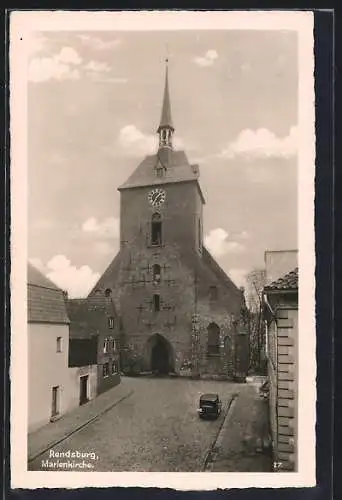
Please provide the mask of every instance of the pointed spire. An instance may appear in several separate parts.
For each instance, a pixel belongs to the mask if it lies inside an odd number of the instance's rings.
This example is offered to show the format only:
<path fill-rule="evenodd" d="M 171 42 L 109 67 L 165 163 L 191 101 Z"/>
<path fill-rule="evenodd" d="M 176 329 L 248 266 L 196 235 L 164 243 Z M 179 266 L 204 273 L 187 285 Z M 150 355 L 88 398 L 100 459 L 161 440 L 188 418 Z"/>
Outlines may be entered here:
<path fill-rule="evenodd" d="M 163 104 L 160 122 L 160 124 L 158 128 L 158 132 L 159 134 L 161 128 L 167 127 L 173 130 L 174 130 L 171 113 L 170 98 L 169 94 L 168 71 L 168 59 L 166 59 L 165 85 L 164 89 Z"/>
<path fill-rule="evenodd" d="M 157 132 L 159 135 L 159 148 L 163 147 L 167 147 L 172 148 L 172 137 L 174 130 L 171 113 L 170 97 L 169 93 L 168 72 L 168 57 L 165 61 L 166 64 L 164 93 L 162 110 L 160 122 Z"/>

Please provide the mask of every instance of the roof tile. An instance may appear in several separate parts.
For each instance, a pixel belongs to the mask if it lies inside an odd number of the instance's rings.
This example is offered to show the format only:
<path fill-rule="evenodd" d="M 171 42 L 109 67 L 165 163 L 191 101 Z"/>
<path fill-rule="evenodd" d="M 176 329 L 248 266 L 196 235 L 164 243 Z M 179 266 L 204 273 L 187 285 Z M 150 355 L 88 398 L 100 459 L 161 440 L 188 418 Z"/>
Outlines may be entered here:
<path fill-rule="evenodd" d="M 66 309 L 64 294 L 64 292 L 38 270 L 32 264 L 28 263 L 27 274 L 27 285 L 28 289 L 27 293 L 28 313 L 28 322 L 41 323 L 68 324 L 69 320 Z"/>
<path fill-rule="evenodd" d="M 54 289 L 28 284 L 28 322 L 46 323 L 69 324 L 69 319 L 66 310 L 63 291 L 58 289 Z"/>
<path fill-rule="evenodd" d="M 274 281 L 265 287 L 265 290 L 280 290 L 278 291 L 285 290 L 294 290 L 298 289 L 298 268 L 295 268 L 295 269 L 288 273 L 282 277 Z"/>

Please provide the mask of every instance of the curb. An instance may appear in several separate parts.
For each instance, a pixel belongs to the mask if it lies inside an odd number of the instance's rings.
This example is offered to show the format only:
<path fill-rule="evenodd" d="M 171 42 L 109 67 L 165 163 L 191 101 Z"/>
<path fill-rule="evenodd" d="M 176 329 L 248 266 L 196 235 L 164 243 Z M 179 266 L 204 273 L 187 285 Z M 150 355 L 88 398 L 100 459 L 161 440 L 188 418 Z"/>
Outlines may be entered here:
<path fill-rule="evenodd" d="M 222 443 L 222 432 L 225 426 L 228 421 L 233 409 L 235 405 L 236 400 L 240 393 L 234 393 L 231 398 L 229 402 L 223 419 L 217 433 L 216 438 L 212 444 L 205 458 L 202 468 L 203 472 L 207 471 L 211 471 L 216 458 L 218 446 Z"/>
<path fill-rule="evenodd" d="M 47 446 L 46 444 L 43 450 L 37 451 L 34 455 L 28 456 L 28 464 L 34 460 L 41 455 L 50 449 L 50 448 L 59 444 L 88 425 L 90 424 L 103 415 L 109 411 L 121 402 L 131 396 L 135 392 L 132 390 L 117 400 L 109 406 L 104 409 L 97 414 L 76 427 L 62 437 L 50 442 Z"/>

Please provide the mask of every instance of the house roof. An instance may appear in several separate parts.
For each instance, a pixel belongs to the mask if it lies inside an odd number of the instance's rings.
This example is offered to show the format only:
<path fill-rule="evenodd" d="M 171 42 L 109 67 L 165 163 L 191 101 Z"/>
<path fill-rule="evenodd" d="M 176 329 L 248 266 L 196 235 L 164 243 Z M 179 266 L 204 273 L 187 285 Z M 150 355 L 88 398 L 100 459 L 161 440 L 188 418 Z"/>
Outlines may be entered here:
<path fill-rule="evenodd" d="M 60 290 L 60 288 L 35 267 L 32 264 L 28 263 L 27 270 L 27 281 L 28 285 L 40 286 L 46 288 L 54 289 L 55 290 Z"/>
<path fill-rule="evenodd" d="M 286 274 L 282 277 L 274 281 L 265 287 L 265 291 L 270 291 L 275 290 L 273 291 L 292 290 L 297 290 L 298 288 L 298 268 L 295 268 L 290 272 Z"/>
<path fill-rule="evenodd" d="M 28 303 L 28 322 L 35 323 L 69 324 L 69 318 L 67 313 L 64 295 L 64 292 L 59 288 L 50 280 L 44 276 L 41 272 L 29 263 L 27 277 L 28 293 L 27 297 Z"/>

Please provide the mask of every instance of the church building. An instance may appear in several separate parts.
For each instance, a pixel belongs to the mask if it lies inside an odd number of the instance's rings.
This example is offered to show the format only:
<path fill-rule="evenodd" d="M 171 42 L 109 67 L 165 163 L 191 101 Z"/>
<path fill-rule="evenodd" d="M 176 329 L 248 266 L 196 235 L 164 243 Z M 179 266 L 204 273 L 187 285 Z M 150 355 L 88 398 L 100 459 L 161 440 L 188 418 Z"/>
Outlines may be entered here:
<path fill-rule="evenodd" d="M 127 180 L 118 189 L 120 193 L 120 250 L 89 295 L 103 295 L 112 297 L 120 317 L 121 332 L 120 347 L 121 366 L 123 371 L 152 372 L 200 377 L 213 377 L 232 378 L 236 372 L 236 357 L 238 338 L 243 337 L 247 341 L 246 329 L 242 320 L 245 306 L 243 291 L 236 286 L 220 267 L 203 244 L 203 209 L 205 202 L 199 181 L 199 166 L 189 162 L 185 152 L 173 149 L 174 127 L 171 114 L 168 75 L 168 68 L 166 64 L 165 84 L 160 124 L 158 128 L 159 146 L 155 154 L 146 156 Z"/>

